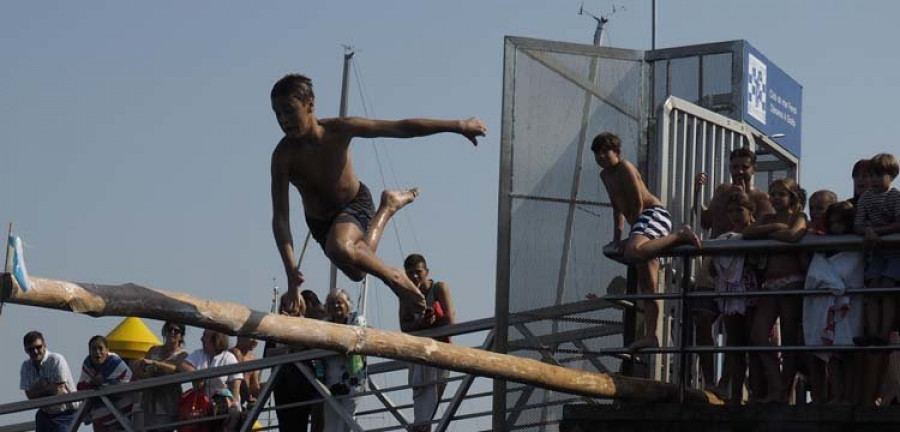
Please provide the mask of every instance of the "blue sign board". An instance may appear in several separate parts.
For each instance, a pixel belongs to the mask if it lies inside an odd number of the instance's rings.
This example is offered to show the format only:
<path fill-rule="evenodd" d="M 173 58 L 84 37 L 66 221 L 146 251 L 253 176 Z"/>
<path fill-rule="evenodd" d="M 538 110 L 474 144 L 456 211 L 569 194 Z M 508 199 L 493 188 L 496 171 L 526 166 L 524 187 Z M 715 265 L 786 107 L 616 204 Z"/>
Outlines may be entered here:
<path fill-rule="evenodd" d="M 802 86 L 747 42 L 743 42 L 743 63 L 744 67 L 742 88 L 744 93 L 743 120 L 767 135 L 783 134 L 784 137 L 772 139 L 798 158 L 801 158 L 802 103 Z"/>

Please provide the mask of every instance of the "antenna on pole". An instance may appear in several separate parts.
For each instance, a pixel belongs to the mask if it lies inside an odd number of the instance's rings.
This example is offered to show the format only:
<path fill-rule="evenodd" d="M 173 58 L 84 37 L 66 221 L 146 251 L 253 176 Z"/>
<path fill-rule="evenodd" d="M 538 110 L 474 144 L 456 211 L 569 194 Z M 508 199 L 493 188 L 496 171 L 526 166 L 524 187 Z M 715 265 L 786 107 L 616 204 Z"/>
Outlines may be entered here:
<path fill-rule="evenodd" d="M 272 313 L 276 313 L 278 312 L 277 305 L 279 292 L 275 277 L 273 277 L 272 280 L 272 290 L 273 294 L 271 308 L 270 312 Z"/>
<path fill-rule="evenodd" d="M 616 13 L 621 10 L 622 11 L 626 10 L 625 6 L 619 6 L 613 5 L 611 12 L 605 15 L 597 16 L 585 10 L 583 0 L 579 9 L 578 15 L 586 15 L 594 19 L 597 23 L 594 34 L 593 41 L 593 46 L 605 46 L 604 35 L 605 37 L 605 26 Z"/>

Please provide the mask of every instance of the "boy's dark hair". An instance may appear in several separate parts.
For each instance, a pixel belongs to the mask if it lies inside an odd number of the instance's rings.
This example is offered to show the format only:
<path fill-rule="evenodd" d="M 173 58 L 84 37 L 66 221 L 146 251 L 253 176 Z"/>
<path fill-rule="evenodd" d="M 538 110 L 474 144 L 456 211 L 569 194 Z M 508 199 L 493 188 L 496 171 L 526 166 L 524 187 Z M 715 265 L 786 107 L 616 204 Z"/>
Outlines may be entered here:
<path fill-rule="evenodd" d="M 417 254 L 409 254 L 404 261 L 404 268 L 407 269 L 415 267 L 417 264 L 421 263 L 426 270 L 428 268 L 427 263 L 423 255 Z"/>
<path fill-rule="evenodd" d="M 730 154 L 729 160 L 732 160 L 736 158 L 746 157 L 750 158 L 752 165 L 756 165 L 757 160 L 756 153 L 748 147 L 744 146 L 745 147 L 740 147 L 733 150 Z"/>
<path fill-rule="evenodd" d="M 38 340 L 45 342 L 44 336 L 38 331 L 33 330 L 25 334 L 23 338 L 23 346 L 27 346 Z"/>
<path fill-rule="evenodd" d="M 869 167 L 871 163 L 871 159 L 859 159 L 854 165 L 852 169 L 851 176 L 853 179 L 861 175 L 868 173 Z"/>
<path fill-rule="evenodd" d="M 592 142 L 591 149 L 592 152 L 611 150 L 618 155 L 621 151 L 621 140 L 617 135 L 606 132 L 597 135 Z"/>
<path fill-rule="evenodd" d="M 832 204 L 828 207 L 825 214 L 825 230 L 827 234 L 835 234 L 831 232 L 831 221 L 835 218 L 839 218 L 842 224 L 844 224 L 848 229 L 852 229 L 854 221 L 856 210 L 853 204 L 849 201 L 843 201 Z"/>
<path fill-rule="evenodd" d="M 277 81 L 273 87 L 270 95 L 271 99 L 281 96 L 293 97 L 304 103 L 308 102 L 314 98 L 313 87 L 311 79 L 303 75 L 297 74 L 289 74 Z"/>
<path fill-rule="evenodd" d="M 755 214 L 756 210 L 756 204 L 743 190 L 733 189 L 726 195 L 725 204 L 726 209 L 731 203 L 737 204 L 744 208 L 748 209 L 751 216 Z"/>
<path fill-rule="evenodd" d="M 91 337 L 88 344 L 89 347 L 95 343 L 96 341 L 100 341 L 104 347 L 108 347 L 109 346 L 106 337 L 105 337 L 101 335 L 96 335 L 92 337 Z"/>
<path fill-rule="evenodd" d="M 887 153 L 880 153 L 872 158 L 870 162 L 870 169 L 872 173 L 878 176 L 889 175 L 892 180 L 896 178 L 900 172 L 900 165 L 894 155 Z"/>

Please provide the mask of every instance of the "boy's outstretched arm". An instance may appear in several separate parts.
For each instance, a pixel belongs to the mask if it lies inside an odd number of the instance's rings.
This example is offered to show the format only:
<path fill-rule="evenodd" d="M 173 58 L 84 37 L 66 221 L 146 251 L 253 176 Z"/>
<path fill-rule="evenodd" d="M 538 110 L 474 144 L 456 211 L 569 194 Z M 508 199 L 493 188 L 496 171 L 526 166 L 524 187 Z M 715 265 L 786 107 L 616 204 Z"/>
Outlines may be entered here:
<path fill-rule="evenodd" d="M 322 125 L 339 133 L 343 133 L 352 137 L 373 138 L 377 137 L 400 138 L 412 138 L 447 132 L 457 133 L 464 136 L 471 141 L 473 145 L 477 145 L 477 137 L 486 135 L 486 127 L 482 121 L 474 117 L 463 120 L 404 119 L 396 121 L 371 119 L 356 117 L 325 119 L 319 121 Z"/>
<path fill-rule="evenodd" d="M 287 168 L 283 158 L 279 157 L 277 149 L 273 154 L 271 165 L 271 193 L 273 209 L 272 226 L 274 238 L 286 272 L 288 288 L 288 293 L 294 293 L 288 297 L 297 302 L 301 301 L 298 288 L 303 281 L 295 260 L 292 235 L 290 227 L 289 204 L 289 181 Z"/>

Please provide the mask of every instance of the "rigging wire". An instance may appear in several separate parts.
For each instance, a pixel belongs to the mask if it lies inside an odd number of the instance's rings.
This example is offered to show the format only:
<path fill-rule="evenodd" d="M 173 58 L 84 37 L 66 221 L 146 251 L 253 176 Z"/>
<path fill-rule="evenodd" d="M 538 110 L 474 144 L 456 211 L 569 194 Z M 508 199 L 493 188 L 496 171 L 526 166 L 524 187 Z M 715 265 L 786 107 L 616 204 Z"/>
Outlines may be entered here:
<path fill-rule="evenodd" d="M 365 95 L 366 91 L 364 82 L 362 78 L 361 66 L 358 66 L 359 61 L 351 63 L 357 83 L 363 110 L 367 118 L 371 115 L 369 113 L 371 105 Z M 421 246 L 417 235 L 417 231 L 410 215 L 410 210 L 403 212 L 403 216 L 411 234 L 416 248 L 420 250 Z M 385 159 L 395 187 L 399 188 L 400 183 L 391 157 L 389 152 L 385 151 Z M 378 149 L 374 140 L 371 140 L 376 157 L 384 188 L 388 189 Z M 395 234 L 398 239 L 398 245 L 400 247 L 401 255 L 406 255 L 401 244 L 399 245 L 399 233 L 395 222 L 394 226 Z"/>

